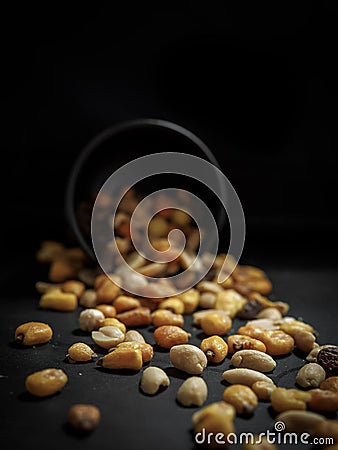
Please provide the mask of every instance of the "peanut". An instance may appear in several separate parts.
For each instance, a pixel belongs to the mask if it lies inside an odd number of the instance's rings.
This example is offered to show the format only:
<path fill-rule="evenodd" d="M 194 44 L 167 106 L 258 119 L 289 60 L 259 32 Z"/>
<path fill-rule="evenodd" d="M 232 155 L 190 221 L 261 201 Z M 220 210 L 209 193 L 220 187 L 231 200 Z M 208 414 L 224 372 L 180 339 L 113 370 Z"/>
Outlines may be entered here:
<path fill-rule="evenodd" d="M 231 364 L 236 367 L 242 367 L 251 369 L 256 370 L 262 372 L 269 372 L 273 370 L 276 366 L 276 362 L 274 361 L 272 357 L 265 353 L 255 350 L 240 350 L 233 355 L 231 359 Z"/>
<path fill-rule="evenodd" d="M 291 410 L 306 410 L 306 403 L 311 399 L 311 395 L 307 392 L 301 391 L 294 389 L 277 388 L 272 391 L 270 399 L 272 406 L 277 412 L 281 412 Z"/>
<path fill-rule="evenodd" d="M 48 324 L 40 322 L 27 322 L 17 327 L 15 333 L 15 342 L 25 346 L 32 346 L 42 344 L 48 342 L 52 337 L 53 333 L 52 329 Z"/>
<path fill-rule="evenodd" d="M 153 358 L 153 348 L 150 344 L 137 342 L 124 342 L 126 341 L 119 343 L 116 348 L 118 349 L 121 348 L 126 348 L 137 349 L 141 350 L 143 363 L 148 362 Z M 112 350 L 115 351 L 114 347 Z"/>
<path fill-rule="evenodd" d="M 205 355 L 202 350 L 197 347 L 193 345 L 187 344 L 173 346 L 170 350 L 170 360 L 174 367 L 178 369 L 186 372 L 190 374 L 196 375 L 201 373 L 207 365 L 207 359 Z"/>
<path fill-rule="evenodd" d="M 192 314 L 197 308 L 199 304 L 200 295 L 197 289 L 192 288 L 187 291 L 182 293 L 177 296 L 183 302 L 184 306 L 184 314 Z"/>
<path fill-rule="evenodd" d="M 175 345 L 182 344 L 186 344 L 191 336 L 191 334 L 187 332 L 178 326 L 165 325 L 157 328 L 154 332 L 154 340 L 160 347 L 169 349 Z"/>
<path fill-rule="evenodd" d="M 105 318 L 104 314 L 100 311 L 96 309 L 88 308 L 90 309 L 86 309 L 80 313 L 79 320 L 79 325 L 81 330 L 90 332 L 97 329 L 101 326 L 102 326 L 105 319 Z"/>
<path fill-rule="evenodd" d="M 317 425 L 325 421 L 325 417 L 321 415 L 309 411 L 297 410 L 288 410 L 283 412 L 276 417 L 276 422 L 283 422 L 285 426 L 285 431 L 291 433 L 302 433 L 306 432 L 311 434 L 315 429 Z"/>
<path fill-rule="evenodd" d="M 317 363 L 308 363 L 299 370 L 296 377 L 296 381 L 298 385 L 304 388 L 311 387 L 319 387 L 322 381 L 324 381 L 326 376 L 325 370 Z"/>
<path fill-rule="evenodd" d="M 139 300 L 132 297 L 127 296 L 123 295 L 120 295 L 114 300 L 113 305 L 117 312 L 117 313 L 121 313 L 141 306 Z"/>
<path fill-rule="evenodd" d="M 215 335 L 204 339 L 201 343 L 200 348 L 205 354 L 209 362 L 219 363 L 223 361 L 227 355 L 228 351 L 228 346 L 224 339 L 217 335 Z"/>
<path fill-rule="evenodd" d="M 199 311 L 195 312 L 193 315 L 193 321 L 196 325 L 200 326 L 200 325 L 202 318 L 211 313 L 213 314 L 217 314 L 222 316 L 226 316 L 228 317 L 229 315 L 227 311 L 212 309 L 205 309 L 207 310 Z"/>
<path fill-rule="evenodd" d="M 89 432 L 93 430 L 98 424 L 100 420 L 100 411 L 96 406 L 87 404 L 75 404 L 69 409 L 68 414 L 68 421 L 71 426 L 76 430 L 84 432 Z"/>
<path fill-rule="evenodd" d="M 141 390 L 145 393 L 149 395 L 153 395 L 157 393 L 161 386 L 166 387 L 170 386 L 170 380 L 166 373 L 162 369 L 152 366 L 147 368 L 143 371 L 140 386 Z"/>
<path fill-rule="evenodd" d="M 233 405 L 235 409 L 237 414 L 250 414 L 254 411 L 258 404 L 258 399 L 256 395 L 251 388 L 245 385 L 237 384 L 233 384 L 225 389 L 223 395 L 223 400 L 228 403 Z"/>
<path fill-rule="evenodd" d="M 267 307 L 259 312 L 257 316 L 258 319 L 262 319 L 265 318 L 273 320 L 273 321 L 282 319 L 282 315 L 280 311 L 277 308 L 273 307 Z"/>
<path fill-rule="evenodd" d="M 39 371 L 33 373 L 27 377 L 25 382 L 26 388 L 28 392 L 35 396 L 42 397 L 53 395 L 64 387 L 68 380 L 67 375 L 60 369 L 53 368 L 50 368 Z"/>
<path fill-rule="evenodd" d="M 216 295 L 210 292 L 202 292 L 199 299 L 199 306 L 204 309 L 209 309 L 214 308 L 216 301 Z"/>
<path fill-rule="evenodd" d="M 295 343 L 298 349 L 302 351 L 307 353 L 311 351 L 314 345 L 315 341 L 315 336 L 310 332 L 306 330 L 300 330 L 295 333 L 293 337 L 294 337 Z"/>
<path fill-rule="evenodd" d="M 143 338 L 142 334 L 135 330 L 130 330 L 126 332 L 124 342 L 134 342 L 145 343 L 144 336 Z"/>
<path fill-rule="evenodd" d="M 110 317 L 105 318 L 101 326 L 112 326 L 117 327 L 124 333 L 126 333 L 126 328 L 125 324 L 121 322 L 117 319 L 114 317 Z"/>
<path fill-rule="evenodd" d="M 191 405 L 201 406 L 206 400 L 208 392 L 207 386 L 205 382 L 202 378 L 196 376 L 192 376 L 185 380 L 178 390 L 177 397 L 178 402 L 185 406 L 193 406 Z"/>
<path fill-rule="evenodd" d="M 105 275 L 101 275 L 95 279 L 95 285 L 97 296 L 97 301 L 100 303 L 112 303 L 115 298 L 119 295 L 121 290 L 119 286 L 113 281 Z"/>
<path fill-rule="evenodd" d="M 95 308 L 99 310 L 104 314 L 105 318 L 114 318 L 116 315 L 116 310 L 114 306 L 107 304 L 100 304 L 95 307 Z"/>
<path fill-rule="evenodd" d="M 92 308 L 96 307 L 97 303 L 97 295 L 95 290 L 91 289 L 88 289 L 84 291 L 79 300 L 79 304 L 84 307 L 87 308 Z"/>
<path fill-rule="evenodd" d="M 292 337 L 286 333 L 280 330 L 264 330 L 258 327 L 243 326 L 238 329 L 238 333 L 252 337 L 260 340 L 265 344 L 266 348 L 266 352 L 272 355 L 281 355 L 289 353 L 293 350 L 294 345 L 294 341 Z"/>
<path fill-rule="evenodd" d="M 180 314 L 176 314 L 169 310 L 163 309 L 158 309 L 152 313 L 152 318 L 153 324 L 157 327 L 164 325 L 173 325 L 177 326 L 182 327 L 184 323 L 184 319 L 182 315 Z"/>
<path fill-rule="evenodd" d="M 234 318 L 239 311 L 243 308 L 247 301 L 244 297 L 234 290 L 232 289 L 228 289 L 222 291 L 217 294 L 215 305 L 215 308 L 227 311 L 231 318 Z"/>
<path fill-rule="evenodd" d="M 171 298 L 164 300 L 159 304 L 158 308 L 161 309 L 166 309 L 176 314 L 183 314 L 184 312 L 184 304 L 182 300 L 178 298 Z"/>
<path fill-rule="evenodd" d="M 108 349 L 116 346 L 124 340 L 125 335 L 118 327 L 114 326 L 105 326 L 96 331 L 92 331 L 91 335 L 94 342 L 101 347 Z"/>
<path fill-rule="evenodd" d="M 320 385 L 320 389 L 327 390 L 329 390 L 333 392 L 338 393 L 338 376 L 332 376 L 323 381 Z"/>
<path fill-rule="evenodd" d="M 145 326 L 150 324 L 152 320 L 150 309 L 146 307 L 139 307 L 132 310 L 117 314 L 116 318 L 127 326 L 130 327 L 134 327 Z"/>
<path fill-rule="evenodd" d="M 97 357 L 97 355 L 87 344 L 80 342 L 76 343 L 75 343 L 68 348 L 68 352 L 66 356 L 67 357 L 68 357 L 69 362 L 84 362 L 91 361 Z"/>
<path fill-rule="evenodd" d="M 68 280 L 63 283 L 62 288 L 63 292 L 76 294 L 75 295 L 79 298 L 81 296 L 85 290 L 85 284 L 80 281 L 76 280 Z"/>

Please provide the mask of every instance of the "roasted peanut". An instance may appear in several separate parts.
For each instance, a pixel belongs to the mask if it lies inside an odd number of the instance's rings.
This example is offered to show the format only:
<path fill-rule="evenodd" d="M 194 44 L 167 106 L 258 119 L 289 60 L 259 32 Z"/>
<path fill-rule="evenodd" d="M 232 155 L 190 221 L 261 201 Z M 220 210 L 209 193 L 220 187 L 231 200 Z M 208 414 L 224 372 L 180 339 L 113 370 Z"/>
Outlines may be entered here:
<path fill-rule="evenodd" d="M 95 308 L 99 310 L 104 314 L 105 318 L 114 318 L 116 315 L 116 310 L 114 306 L 107 304 L 100 304 L 95 307 Z"/>
<path fill-rule="evenodd" d="M 170 350 L 170 360 L 174 367 L 178 369 L 186 372 L 190 374 L 196 375 L 201 373 L 207 365 L 207 359 L 205 355 L 202 350 L 195 346 L 190 344 L 174 345 Z"/>
<path fill-rule="evenodd" d="M 199 299 L 199 305 L 201 308 L 208 309 L 214 308 L 216 301 L 216 294 L 214 294 L 210 292 L 202 292 Z"/>
<path fill-rule="evenodd" d="M 201 319 L 207 315 L 211 313 L 213 314 L 217 314 L 222 316 L 226 316 L 228 317 L 229 315 L 227 311 L 212 309 L 206 309 L 202 311 L 198 311 L 193 314 L 193 320 L 196 325 L 200 326 Z"/>
<path fill-rule="evenodd" d="M 102 326 L 105 319 L 105 318 L 104 314 L 100 311 L 96 309 L 90 308 L 88 308 L 81 312 L 79 318 L 79 325 L 81 330 L 90 332 L 97 329 Z"/>
<path fill-rule="evenodd" d="M 243 326 L 238 329 L 238 333 L 252 337 L 260 340 L 265 344 L 266 348 L 266 352 L 272 355 L 281 355 L 289 353 L 293 350 L 294 345 L 294 341 L 292 337 L 286 333 L 280 330 L 264 330 L 260 328 L 256 328 L 248 326 Z"/>
<path fill-rule="evenodd" d="M 200 295 L 197 289 L 192 288 L 187 291 L 182 293 L 177 296 L 183 302 L 184 306 L 184 314 L 192 314 L 197 308 L 199 304 L 199 301 Z"/>
<path fill-rule="evenodd" d="M 137 349 L 141 350 L 143 363 L 148 362 L 153 358 L 153 348 L 150 344 L 137 342 L 127 342 L 123 342 L 118 344 L 116 348 L 126 348 Z M 114 348 L 110 350 L 115 350 Z"/>
<path fill-rule="evenodd" d="M 53 368 L 50 368 L 35 372 L 30 375 L 26 378 L 25 385 L 28 392 L 35 396 L 42 397 L 53 395 L 64 387 L 68 380 L 67 375 L 60 369 Z"/>
<path fill-rule="evenodd" d="M 338 393 L 338 376 L 332 376 L 323 381 L 320 385 L 320 389 L 327 390 L 329 390 L 333 392 Z"/>
<path fill-rule="evenodd" d="M 231 364 L 236 367 L 242 367 L 251 369 L 256 370 L 262 372 L 270 372 L 276 367 L 276 363 L 274 359 L 266 353 L 255 350 L 240 350 L 233 355 L 231 359 Z"/>
<path fill-rule="evenodd" d="M 168 264 L 166 263 L 151 263 L 140 267 L 136 269 L 135 270 L 140 274 L 147 277 L 155 277 L 160 276 L 160 275 L 165 273 L 168 266 Z"/>
<path fill-rule="evenodd" d="M 316 413 L 308 411 L 291 409 L 283 412 L 276 417 L 276 422 L 283 422 L 285 426 L 285 431 L 291 433 L 302 433 L 306 432 L 312 434 L 318 424 L 325 421 L 325 417 Z"/>
<path fill-rule="evenodd" d="M 86 285 L 91 287 L 94 286 L 95 279 L 96 275 L 96 273 L 95 269 L 85 268 L 83 268 L 79 270 L 77 275 L 78 279 L 84 283 Z"/>
<path fill-rule="evenodd" d="M 141 306 L 139 300 L 135 298 L 123 295 L 120 295 L 114 300 L 113 305 L 118 313 L 121 313 L 125 311 L 131 310 L 133 309 Z"/>
<path fill-rule="evenodd" d="M 145 340 L 141 333 L 135 330 L 130 330 L 126 332 L 124 342 L 134 342 L 145 343 Z"/>
<path fill-rule="evenodd" d="M 63 292 L 76 294 L 75 295 L 79 298 L 82 295 L 85 290 L 85 284 L 80 281 L 76 280 L 68 280 L 63 283 L 62 288 Z"/>
<path fill-rule="evenodd" d="M 75 343 L 68 348 L 68 352 L 66 356 L 68 357 L 69 362 L 84 362 L 91 361 L 97 357 L 97 355 L 87 344 L 80 342 L 76 343 Z"/>
<path fill-rule="evenodd" d="M 250 387 L 257 381 L 263 381 L 273 383 L 271 379 L 262 373 L 251 369 L 243 368 L 238 368 L 234 369 L 231 369 L 224 371 L 221 378 L 231 384 L 242 384 Z"/>
<path fill-rule="evenodd" d="M 109 317 L 105 318 L 102 325 L 100 326 L 112 326 L 117 327 L 124 333 L 126 333 L 126 328 L 125 324 L 121 322 L 117 319 L 115 317 L 107 318 Z"/>
<path fill-rule="evenodd" d="M 243 307 L 247 301 L 244 297 L 234 290 L 232 289 L 227 289 L 218 293 L 216 298 L 215 307 L 217 309 L 227 311 L 231 318 L 234 318 L 237 314 Z"/>
<path fill-rule="evenodd" d="M 336 412 L 338 409 L 338 393 L 328 390 L 317 389 L 313 389 L 307 392 L 311 395 L 308 403 L 309 408 L 315 411 L 332 412 Z"/>
<path fill-rule="evenodd" d="M 181 328 L 177 326 L 168 325 L 164 325 L 157 328 L 154 332 L 154 340 L 160 347 L 170 349 L 172 346 L 180 344 L 186 344 L 191 336 L 192 335 Z"/>
<path fill-rule="evenodd" d="M 134 327 L 145 326 L 150 324 L 152 320 L 150 309 L 146 307 L 139 307 L 132 310 L 117 314 L 116 318 L 127 326 L 130 327 Z"/>
<path fill-rule="evenodd" d="M 231 329 L 232 325 L 232 321 L 230 317 L 225 315 L 221 315 L 213 313 L 209 313 L 201 319 L 200 324 L 203 330 L 206 335 L 224 335 Z"/>
<path fill-rule="evenodd" d="M 99 303 L 112 303 L 115 298 L 119 295 L 121 290 L 119 286 L 116 284 L 109 278 L 105 275 L 100 275 L 100 276 L 96 278 L 95 285 L 95 287 L 98 286 L 96 291 L 97 295 L 97 299 Z"/>
<path fill-rule="evenodd" d="M 223 361 L 227 355 L 228 351 L 228 346 L 224 339 L 217 335 L 216 335 L 203 339 L 200 346 L 201 350 L 205 353 L 208 361 L 211 362 L 218 363 Z"/>
<path fill-rule="evenodd" d="M 218 402 L 212 403 L 194 413 L 192 417 L 192 421 L 196 437 L 196 439 L 199 433 L 204 433 L 212 438 L 208 441 L 208 445 L 212 448 L 219 448 L 221 443 L 220 436 L 223 444 L 227 444 L 227 438 L 229 434 L 235 432 L 234 421 L 236 413 L 235 408 L 231 405 L 222 401 Z M 216 435 L 218 439 L 215 439 Z"/>
<path fill-rule="evenodd" d="M 281 412 L 291 410 L 306 410 L 306 404 L 311 398 L 310 393 L 293 389 L 277 388 L 272 391 L 270 399 L 272 406 L 277 412 Z"/>
<path fill-rule="evenodd" d="M 177 397 L 178 402 L 185 406 L 190 406 L 194 405 L 197 406 L 201 406 L 206 400 L 208 392 L 207 385 L 203 379 L 199 377 L 193 376 L 185 380 L 178 390 Z"/>
<path fill-rule="evenodd" d="M 325 371 L 319 364 L 315 363 L 308 363 L 299 370 L 296 377 L 296 381 L 298 385 L 304 388 L 311 387 L 319 387 L 322 381 L 324 381 L 326 376 Z"/>
<path fill-rule="evenodd" d="M 152 366 L 147 368 L 143 371 L 140 386 L 141 390 L 145 393 L 149 395 L 153 395 L 157 393 L 161 386 L 167 387 L 171 384 L 169 378 L 165 372 L 161 369 L 154 366 Z"/>
<path fill-rule="evenodd" d="M 124 340 L 125 335 L 118 327 L 114 326 L 103 326 L 105 327 L 100 327 L 98 331 L 92 331 L 91 335 L 94 342 L 101 347 L 108 349 L 116 346 Z"/>
<path fill-rule="evenodd" d="M 100 420 L 100 411 L 96 406 L 87 404 L 75 404 L 69 409 L 68 414 L 68 423 L 76 430 L 83 432 L 89 432 L 93 430 L 98 424 Z"/>
<path fill-rule="evenodd" d="M 176 314 L 169 310 L 165 309 L 158 309 L 152 313 L 152 318 L 153 324 L 157 327 L 164 325 L 173 325 L 177 326 L 182 327 L 184 323 L 184 319 L 182 315 L 180 314 Z"/>
<path fill-rule="evenodd" d="M 115 350 L 110 352 L 101 359 L 97 361 L 97 364 L 105 368 L 112 369 L 125 369 L 140 370 L 143 364 L 142 353 L 140 349 L 128 348 L 116 348 Z"/>
<path fill-rule="evenodd" d="M 40 299 L 39 306 L 42 308 L 50 309 L 67 312 L 75 310 L 77 308 L 78 304 L 77 296 L 72 293 L 67 293 L 63 292 L 59 289 L 54 289 L 46 292 Z"/>
<path fill-rule="evenodd" d="M 169 298 L 160 302 L 158 308 L 161 309 L 166 309 L 176 314 L 183 314 L 184 312 L 184 304 L 182 300 L 178 298 Z"/>
<path fill-rule="evenodd" d="M 53 333 L 52 329 L 48 324 L 41 322 L 27 322 L 17 327 L 15 333 L 15 342 L 21 344 L 25 346 L 32 346 L 42 344 L 48 342 L 52 337 Z"/>
<path fill-rule="evenodd" d="M 261 381 L 256 381 L 251 387 L 251 388 L 255 393 L 257 396 L 259 400 L 270 400 L 271 395 L 272 391 L 277 387 L 271 382 Z"/>
<path fill-rule="evenodd" d="M 234 406 L 237 414 L 249 414 L 253 413 L 258 404 L 258 399 L 256 395 L 251 388 L 245 385 L 237 384 L 233 384 L 225 389 L 223 395 L 223 400 L 228 403 Z"/>
<path fill-rule="evenodd" d="M 263 309 L 258 313 L 257 318 L 260 319 L 266 318 L 274 321 L 283 319 L 282 318 L 282 316 L 281 311 L 274 307 L 268 307 Z"/>
<path fill-rule="evenodd" d="M 87 308 L 92 308 L 96 307 L 97 303 L 97 294 L 95 290 L 91 289 L 88 289 L 84 291 L 79 300 L 79 304 L 84 307 Z"/>
<path fill-rule="evenodd" d="M 250 337 L 245 335 L 236 334 L 234 335 L 230 335 L 227 340 L 228 345 L 229 353 L 234 353 L 241 350 L 255 350 L 263 352 L 266 352 L 266 348 L 264 343 L 259 340 Z"/>

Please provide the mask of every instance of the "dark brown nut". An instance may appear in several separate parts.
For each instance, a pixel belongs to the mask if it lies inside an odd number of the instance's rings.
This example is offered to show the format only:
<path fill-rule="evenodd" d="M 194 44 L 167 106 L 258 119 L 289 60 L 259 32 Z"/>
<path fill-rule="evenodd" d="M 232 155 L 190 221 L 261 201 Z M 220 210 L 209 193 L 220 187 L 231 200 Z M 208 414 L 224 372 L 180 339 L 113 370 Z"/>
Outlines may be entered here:
<path fill-rule="evenodd" d="M 237 314 L 236 317 L 237 317 L 243 320 L 247 320 L 256 318 L 258 314 L 263 308 L 262 304 L 258 301 L 254 299 L 253 300 L 249 300 Z"/>
<path fill-rule="evenodd" d="M 332 412 L 336 412 L 338 409 L 338 393 L 328 390 L 317 389 L 313 389 L 307 392 L 311 395 L 309 402 L 308 400 L 308 407 L 315 411 Z"/>
<path fill-rule="evenodd" d="M 296 381 L 298 385 L 304 388 L 312 387 L 312 388 L 320 386 L 321 382 L 325 380 L 325 375 L 326 377 L 325 371 L 319 364 L 315 363 L 308 363 L 299 370 L 296 377 Z"/>
<path fill-rule="evenodd" d="M 182 315 L 173 313 L 173 312 L 166 309 L 158 309 L 152 313 L 152 318 L 153 324 L 157 327 L 165 325 L 173 325 L 177 326 L 182 327 L 184 323 L 184 319 Z"/>
<path fill-rule="evenodd" d="M 51 339 L 53 332 L 51 328 L 48 324 L 40 322 L 29 322 L 19 325 L 15 332 L 15 342 L 25 346 L 32 346 L 42 344 L 47 342 Z"/>
<path fill-rule="evenodd" d="M 320 350 L 317 356 L 317 363 L 323 367 L 325 371 L 327 376 L 338 376 L 338 346 L 334 346 L 330 347 L 324 348 Z"/>
<path fill-rule="evenodd" d="M 228 345 L 229 353 L 234 353 L 238 351 L 247 349 L 250 350 L 255 350 L 263 352 L 266 352 L 266 348 L 265 344 L 261 341 L 257 339 L 244 335 L 236 334 L 228 337 L 227 341 Z"/>
<path fill-rule="evenodd" d="M 69 409 L 68 414 L 68 421 L 71 426 L 76 430 L 84 432 L 89 432 L 93 430 L 98 424 L 100 419 L 100 411 L 96 406 L 87 404 L 75 404 Z"/>
<path fill-rule="evenodd" d="M 121 295 L 114 300 L 113 305 L 118 313 L 122 313 L 122 312 L 134 309 L 138 307 L 140 307 L 140 303 L 138 299 L 129 296 Z"/>
<path fill-rule="evenodd" d="M 306 358 L 306 361 L 311 362 L 317 362 L 317 357 L 320 350 L 324 348 L 331 347 L 335 347 L 335 345 L 333 344 L 327 344 L 319 346 L 318 344 L 314 343 L 314 345 L 312 349 L 309 353 Z"/>
<path fill-rule="evenodd" d="M 152 321 L 151 313 L 149 308 L 145 307 L 139 307 L 132 310 L 117 314 L 116 318 L 123 323 L 128 327 L 134 327 L 150 325 Z"/>
<path fill-rule="evenodd" d="M 330 377 L 323 381 L 320 385 L 320 389 L 327 390 L 338 393 L 338 376 L 332 376 L 334 377 Z"/>
<path fill-rule="evenodd" d="M 88 289 L 84 291 L 79 300 L 79 304 L 84 307 L 87 308 L 92 308 L 96 307 L 97 303 L 97 295 L 95 290 L 91 289 Z"/>
<path fill-rule="evenodd" d="M 154 340 L 160 347 L 169 349 L 175 345 L 182 344 L 186 344 L 191 336 L 192 335 L 181 328 L 177 326 L 164 325 L 157 328 L 154 332 Z"/>
<path fill-rule="evenodd" d="M 95 308 L 102 312 L 104 314 L 105 318 L 114 318 L 116 315 L 116 310 L 114 306 L 107 304 L 100 304 L 95 307 Z"/>
<path fill-rule="evenodd" d="M 76 280 L 67 280 L 69 281 L 65 281 L 62 286 L 62 289 L 64 292 L 71 293 L 75 294 L 78 298 L 82 295 L 85 290 L 85 284 L 80 281 Z"/>
<path fill-rule="evenodd" d="M 252 414 L 258 404 L 258 399 L 256 395 L 251 388 L 245 385 L 235 384 L 228 387 L 224 390 L 223 396 L 223 400 L 228 403 L 234 406 L 237 414 Z"/>

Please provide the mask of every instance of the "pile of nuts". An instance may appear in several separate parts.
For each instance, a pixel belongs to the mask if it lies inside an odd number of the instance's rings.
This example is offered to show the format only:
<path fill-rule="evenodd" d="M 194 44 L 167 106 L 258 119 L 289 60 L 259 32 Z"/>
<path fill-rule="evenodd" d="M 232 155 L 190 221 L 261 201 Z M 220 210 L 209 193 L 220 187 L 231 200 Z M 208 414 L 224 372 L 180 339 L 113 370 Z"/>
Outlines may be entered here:
<path fill-rule="evenodd" d="M 90 335 L 95 349 L 100 349 L 101 357 L 85 342 L 75 342 L 64 352 L 71 363 L 95 362 L 106 369 L 123 370 L 141 371 L 140 388 L 146 395 L 153 395 L 170 386 L 170 379 L 162 368 L 150 364 L 157 347 L 168 350 L 168 359 L 175 368 L 190 375 L 182 384 L 177 393 L 177 400 L 181 406 L 202 406 L 208 398 L 208 386 L 201 376 L 210 364 L 222 364 L 227 357 L 231 359 L 232 368 L 223 372 L 222 378 L 228 385 L 219 401 L 208 405 L 191 415 L 195 434 L 205 429 L 207 433 L 223 433 L 225 437 L 235 431 L 234 418 L 238 415 L 253 415 L 259 402 L 269 402 L 278 415 L 276 420 L 285 422 L 287 431 L 300 433 L 307 430 L 312 436 L 333 436 L 338 444 L 338 422 L 326 418 L 326 413 L 338 410 L 338 346 L 329 344 L 320 346 L 316 341 L 316 333 L 312 326 L 287 314 L 290 306 L 283 302 L 270 300 L 267 296 L 272 290 L 271 282 L 262 270 L 251 266 L 237 265 L 225 282 L 217 283 L 217 275 L 227 255 L 219 254 L 206 278 L 194 287 L 178 295 L 171 295 L 170 279 L 163 279 L 163 298 L 151 298 L 152 286 L 144 285 L 145 297 L 135 297 L 119 287 L 116 273 L 108 276 L 96 268 L 89 267 L 86 256 L 80 248 L 68 248 L 57 242 L 45 240 L 37 254 L 38 262 L 49 264 L 49 282 L 37 282 L 36 287 L 40 295 L 39 308 L 68 312 L 81 308 L 79 315 L 79 328 Z M 26 389 L 34 396 L 49 396 L 62 389 L 67 382 L 67 376 L 62 369 L 47 368 L 26 376 Z M 296 388 L 277 387 L 268 375 L 279 365 L 277 356 L 290 354 L 295 349 L 304 353 L 304 364 L 295 377 Z M 21 347 L 48 343 L 52 337 L 52 327 L 46 323 L 30 322 L 17 326 L 14 339 Z M 87 432 L 95 428 L 101 418 L 97 406 L 80 404 L 70 407 L 68 419 L 71 426 L 78 430 Z M 158 249 L 168 228 L 163 225 L 165 220 L 175 221 L 188 231 L 192 229 L 185 216 L 166 214 L 152 224 L 152 238 Z M 194 326 L 200 327 L 204 334 L 199 347 L 188 342 L 192 334 L 184 328 L 184 318 L 187 314 L 193 316 Z M 153 275 L 157 268 L 132 252 L 126 255 L 135 270 Z M 150 345 L 136 328 L 153 326 L 155 346 Z M 119 218 L 120 234 L 127 233 L 128 214 L 132 213 L 127 207 Z M 247 320 L 246 324 L 233 331 L 233 318 Z M 185 265 L 176 260 L 175 266 L 165 268 L 172 273 Z M 265 442 L 264 447 L 248 446 L 244 448 L 277 448 Z M 210 441 L 210 447 L 217 447 L 217 443 Z M 190 243 L 190 252 L 197 246 Z"/>

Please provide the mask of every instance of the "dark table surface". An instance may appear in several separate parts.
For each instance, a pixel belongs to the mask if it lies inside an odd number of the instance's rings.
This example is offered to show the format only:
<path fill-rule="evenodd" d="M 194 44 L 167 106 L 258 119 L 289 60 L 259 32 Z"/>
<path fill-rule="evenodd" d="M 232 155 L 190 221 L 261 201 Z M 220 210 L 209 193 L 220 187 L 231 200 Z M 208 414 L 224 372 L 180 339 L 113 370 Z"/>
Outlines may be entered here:
<path fill-rule="evenodd" d="M 73 343 L 79 340 L 91 344 L 91 337 L 78 330 L 78 317 L 80 309 L 70 313 L 40 310 L 38 306 L 39 295 L 35 291 L 34 284 L 36 280 L 46 279 L 47 269 L 34 262 L 34 254 L 30 252 L 11 258 L 1 272 L 1 285 L 3 313 L 1 317 L 0 337 L 2 410 L 4 414 L 0 424 L 3 442 L 12 448 L 23 446 L 28 449 L 47 447 L 51 450 L 58 450 L 63 447 L 83 450 L 92 448 L 111 449 L 185 449 L 194 448 L 191 417 L 198 407 L 184 408 L 176 402 L 177 390 L 187 376 L 170 365 L 168 351 L 157 350 L 151 363 L 165 369 L 170 378 L 170 387 L 154 397 L 143 395 L 139 389 L 140 373 L 118 373 L 104 370 L 93 363 L 79 364 L 69 364 L 65 359 L 66 350 Z M 338 283 L 336 267 L 323 264 L 308 263 L 272 264 L 270 260 L 261 255 L 258 260 L 274 284 L 273 298 L 289 302 L 291 306 L 290 315 L 302 318 L 313 325 L 319 332 L 318 343 L 337 343 L 337 306 L 336 299 Z M 61 392 L 49 398 L 35 399 L 25 391 L 24 379 L 29 373 L 48 367 L 60 367 L 68 374 L 69 382 Z M 71 432 L 66 424 L 67 412 L 72 403 L 94 403 L 101 409 L 102 417 L 96 430 L 85 438 Z M 50 343 L 34 348 L 18 348 L 13 342 L 15 329 L 19 324 L 31 320 L 48 322 L 55 332 Z M 261 402 L 251 418 L 236 417 L 235 424 L 237 433 L 273 431 L 273 426 L 275 414 L 268 403 Z M 304 355 L 292 355 L 278 358 L 277 367 L 270 376 L 280 387 L 295 387 L 295 374 L 304 363 Z M 222 364 L 208 367 L 202 375 L 210 388 L 206 404 L 221 400 L 225 385 L 221 380 L 221 373 L 231 365 L 228 357 Z M 201 330 L 192 328 L 191 343 L 199 345 L 202 336 Z M 155 344 L 150 326 L 140 330 L 148 343 Z M 185 329 L 191 329 L 191 315 L 185 318 Z M 242 322 L 236 319 L 234 323 L 235 330 Z M 310 448 L 299 444 L 297 448 Z M 280 448 L 289 448 L 281 444 Z M 278 260 L 275 254 L 274 261 Z"/>

